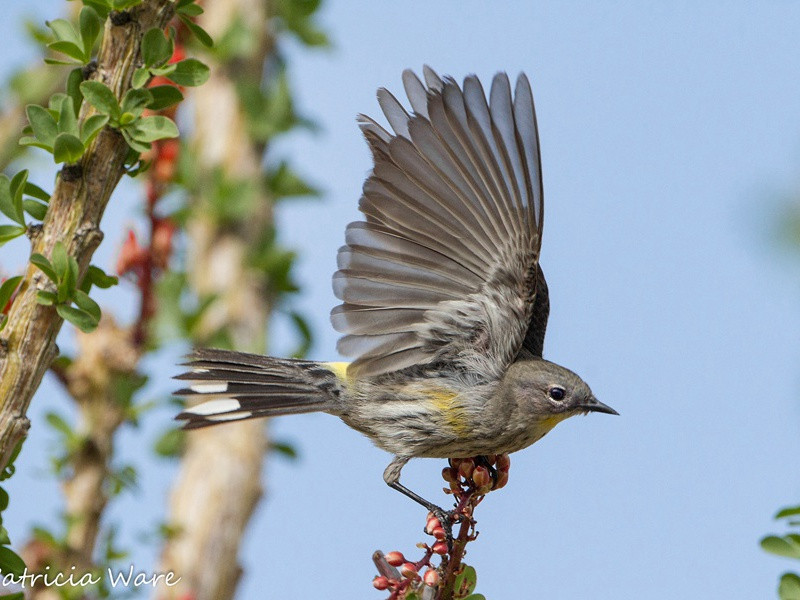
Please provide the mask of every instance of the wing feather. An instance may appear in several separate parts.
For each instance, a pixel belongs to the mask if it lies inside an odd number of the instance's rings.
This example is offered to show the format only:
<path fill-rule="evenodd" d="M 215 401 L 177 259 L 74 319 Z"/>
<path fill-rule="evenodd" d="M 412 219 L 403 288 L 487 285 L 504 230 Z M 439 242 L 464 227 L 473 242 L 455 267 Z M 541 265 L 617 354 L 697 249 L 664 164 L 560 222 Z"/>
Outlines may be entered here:
<path fill-rule="evenodd" d="M 465 77 L 462 90 L 451 77 L 441 78 L 427 66 L 423 68 L 424 84 L 412 71 L 403 72 L 403 84 L 413 112 L 409 113 L 392 94 L 381 88 L 378 101 L 394 135 L 365 115 L 358 120 L 373 153 L 374 167 L 364 186 L 359 207 L 367 220 L 350 224 L 338 256 L 338 270 L 333 278 L 334 293 L 343 303 L 331 311 L 332 324 L 343 335 L 337 347 L 344 354 L 355 358 L 347 372 L 358 377 L 377 376 L 409 367 L 435 363 L 440 367 L 468 371 L 483 380 L 497 380 L 514 359 L 541 347 L 547 311 L 535 310 L 536 291 L 543 205 L 537 125 L 530 85 L 523 74 L 518 78 L 513 95 L 507 75 L 499 74 L 493 79 L 488 100 L 476 76 Z"/>

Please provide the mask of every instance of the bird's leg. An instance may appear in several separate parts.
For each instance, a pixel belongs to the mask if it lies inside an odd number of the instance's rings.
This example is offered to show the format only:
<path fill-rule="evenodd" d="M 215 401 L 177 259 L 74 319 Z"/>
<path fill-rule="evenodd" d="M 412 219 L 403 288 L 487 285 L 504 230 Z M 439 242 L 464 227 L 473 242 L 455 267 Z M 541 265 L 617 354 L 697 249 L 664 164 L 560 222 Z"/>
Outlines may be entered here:
<path fill-rule="evenodd" d="M 398 491 L 423 506 L 439 520 L 445 532 L 448 550 L 452 550 L 453 537 L 452 534 L 453 516 L 450 512 L 446 511 L 437 505 L 427 500 L 403 485 L 399 481 L 402 468 L 409 461 L 408 457 L 395 456 L 393 460 L 386 468 L 383 476 L 386 483 L 392 488 Z"/>

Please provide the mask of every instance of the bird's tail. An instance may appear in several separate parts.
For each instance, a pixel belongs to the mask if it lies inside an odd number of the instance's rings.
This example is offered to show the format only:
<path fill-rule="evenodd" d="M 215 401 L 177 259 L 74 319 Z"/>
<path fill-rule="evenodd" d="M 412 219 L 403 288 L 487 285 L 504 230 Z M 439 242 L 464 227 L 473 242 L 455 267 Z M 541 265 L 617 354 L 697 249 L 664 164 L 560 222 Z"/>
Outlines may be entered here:
<path fill-rule="evenodd" d="M 337 370 L 342 370 L 342 363 L 324 363 L 302 360 L 276 358 L 218 349 L 202 349 L 191 354 L 186 364 L 190 370 L 175 378 L 186 382 L 187 387 L 177 391 L 175 395 L 200 401 L 178 415 L 177 419 L 186 421 L 184 428 L 189 429 L 253 418 L 331 410 L 335 407 L 341 386 Z"/>

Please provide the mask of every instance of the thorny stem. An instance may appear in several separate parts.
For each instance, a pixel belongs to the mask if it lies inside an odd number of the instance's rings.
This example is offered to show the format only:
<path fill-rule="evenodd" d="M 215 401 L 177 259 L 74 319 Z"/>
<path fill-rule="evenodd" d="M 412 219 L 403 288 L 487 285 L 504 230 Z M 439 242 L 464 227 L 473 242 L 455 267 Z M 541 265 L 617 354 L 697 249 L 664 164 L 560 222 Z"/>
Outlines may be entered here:
<path fill-rule="evenodd" d="M 417 545 L 425 550 L 425 555 L 418 561 L 409 564 L 400 552 L 392 552 L 385 556 L 378 551 L 372 556 L 380 574 L 372 583 L 378 589 L 390 589 L 388 600 L 404 600 L 412 590 L 424 599 L 454 600 L 467 594 L 467 589 L 456 589 L 456 581 L 464 568 L 463 561 L 467 544 L 477 538 L 476 522 L 473 516 L 475 508 L 481 503 L 488 492 L 506 486 L 510 462 L 507 454 L 467 459 L 450 459 L 450 467 L 443 469 L 442 476 L 450 485 L 444 491 L 457 497 L 451 514 L 454 522 L 459 523 L 459 530 L 449 549 L 445 545 L 443 528 L 434 515 L 429 513 L 425 531 L 438 540 L 431 546 L 422 543 Z M 430 563 L 435 553 L 443 556 L 438 568 Z M 420 580 L 419 571 L 425 566 L 437 573 L 426 573 L 424 578 Z M 399 572 L 395 567 L 405 563 L 403 573 Z"/>

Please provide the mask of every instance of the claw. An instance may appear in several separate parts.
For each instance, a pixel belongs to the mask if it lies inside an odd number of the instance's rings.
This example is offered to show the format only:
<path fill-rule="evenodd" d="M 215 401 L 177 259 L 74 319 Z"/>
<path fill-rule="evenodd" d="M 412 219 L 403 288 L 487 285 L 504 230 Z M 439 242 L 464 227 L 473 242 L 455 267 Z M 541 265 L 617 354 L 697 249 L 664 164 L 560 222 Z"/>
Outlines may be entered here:
<path fill-rule="evenodd" d="M 452 553 L 454 539 L 452 532 L 452 527 L 455 521 L 457 520 L 453 512 L 447 511 L 437 506 L 431 507 L 431 512 L 436 519 L 438 520 L 445 532 L 445 541 L 448 547 L 448 553 Z"/>

